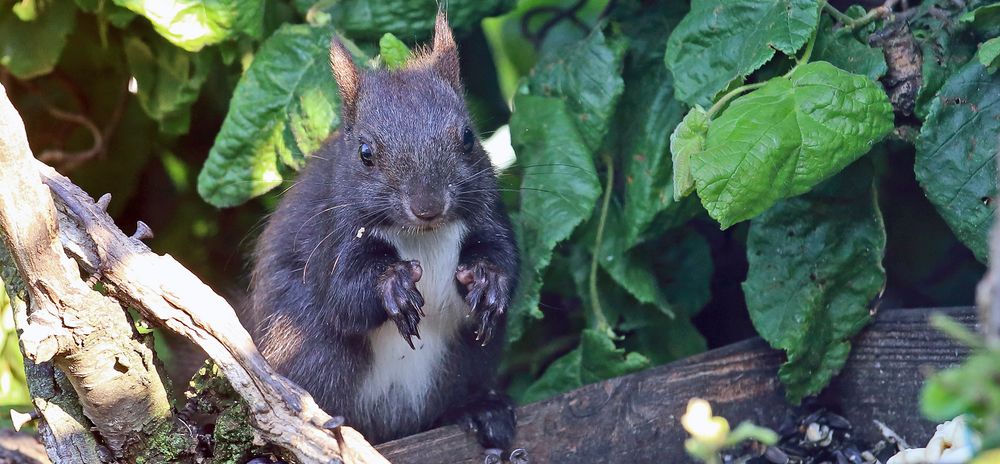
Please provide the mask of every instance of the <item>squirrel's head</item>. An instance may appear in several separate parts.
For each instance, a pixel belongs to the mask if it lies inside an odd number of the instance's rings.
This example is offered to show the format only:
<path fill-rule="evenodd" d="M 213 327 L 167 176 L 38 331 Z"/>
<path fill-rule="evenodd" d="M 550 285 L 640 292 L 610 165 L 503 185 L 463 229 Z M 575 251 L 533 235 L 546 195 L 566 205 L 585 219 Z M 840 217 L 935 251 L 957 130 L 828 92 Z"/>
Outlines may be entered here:
<path fill-rule="evenodd" d="M 465 105 L 456 44 L 444 13 L 438 13 L 432 47 L 417 49 L 400 69 L 364 69 L 356 66 L 350 53 L 335 36 L 331 45 L 330 58 L 333 73 L 341 94 L 343 138 L 349 149 L 340 154 L 353 158 L 339 165 L 355 166 L 348 181 L 356 185 L 373 220 L 407 228 L 428 229 L 483 213 L 486 202 L 495 201 L 496 190 L 494 173 L 489 159 L 482 147 Z"/>

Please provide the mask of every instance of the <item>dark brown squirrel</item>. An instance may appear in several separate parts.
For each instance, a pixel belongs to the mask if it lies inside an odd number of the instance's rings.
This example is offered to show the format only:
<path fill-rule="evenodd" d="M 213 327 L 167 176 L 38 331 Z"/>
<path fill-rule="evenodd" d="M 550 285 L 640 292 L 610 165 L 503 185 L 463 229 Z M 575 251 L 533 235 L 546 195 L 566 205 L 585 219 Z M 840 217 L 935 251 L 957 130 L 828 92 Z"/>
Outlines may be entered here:
<path fill-rule="evenodd" d="M 511 448 L 516 423 L 512 400 L 495 389 L 495 377 L 503 346 L 505 313 L 517 284 L 519 258 L 510 221 L 502 205 L 492 164 L 477 137 L 464 101 L 457 48 L 444 14 L 437 15 L 432 48 L 416 50 L 400 70 L 358 69 L 344 45 L 334 36 L 330 52 L 332 70 L 342 98 L 342 130 L 311 157 L 295 185 L 286 193 L 257 243 L 252 277 L 249 316 L 255 325 L 254 336 L 264 356 L 282 373 L 309 391 L 325 411 L 342 417 L 376 444 L 450 423 L 464 424 L 493 455 Z"/>

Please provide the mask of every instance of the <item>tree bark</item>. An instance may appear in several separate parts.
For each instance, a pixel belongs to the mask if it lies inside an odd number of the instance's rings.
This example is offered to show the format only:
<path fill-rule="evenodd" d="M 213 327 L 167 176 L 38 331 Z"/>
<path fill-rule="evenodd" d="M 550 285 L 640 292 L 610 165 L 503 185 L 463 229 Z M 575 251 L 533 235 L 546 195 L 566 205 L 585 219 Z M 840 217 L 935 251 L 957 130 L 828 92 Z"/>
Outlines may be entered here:
<path fill-rule="evenodd" d="M 26 311 L 17 317 L 22 350 L 26 358 L 36 364 L 51 363 L 61 371 L 77 393 L 82 411 L 112 458 L 118 459 L 131 455 L 130 447 L 138 443 L 139 432 L 171 420 L 170 406 L 150 347 L 135 338 L 133 327 L 118 302 L 92 289 L 81 280 L 78 266 L 64 254 L 59 241 L 53 202 L 46 188 L 38 180 L 36 163 L 30 154 L 23 124 L 4 93 L 0 106 L 0 226 L 3 231 L 3 240 L 19 272 L 21 283 L 11 275 L 13 291 L 21 284 L 30 304 Z M 47 418 L 57 413 L 48 410 L 48 404 L 39 404 L 39 409 Z M 83 457 L 93 458 L 94 449 L 89 445 Z M 50 427 L 49 432 L 62 434 L 60 428 Z"/>
<path fill-rule="evenodd" d="M 119 304 L 135 307 L 145 318 L 187 338 L 199 345 L 217 364 L 250 409 L 252 425 L 259 439 L 288 450 L 299 462 L 387 463 L 355 430 L 338 425 L 343 422 L 321 410 L 309 394 L 274 371 L 262 357 L 229 304 L 168 255 L 156 255 L 138 239 L 126 236 L 98 204 L 70 181 L 31 156 L 20 117 L 4 93 L 0 91 L 0 228 L 26 286 L 33 309 L 20 339 L 27 358 L 41 362 L 80 353 L 76 331 L 79 320 L 88 321 L 80 312 L 117 310 L 117 316 L 105 315 L 109 318 L 126 318 Z M 124 405 L 91 401 L 98 385 L 78 379 L 71 383 L 102 438 L 121 436 L 124 442 L 137 435 L 131 426 L 120 432 L 100 428 L 105 418 L 124 414 L 126 419 L 164 417 L 153 405 L 140 404 L 125 409 Z M 99 367 L 118 372 L 153 365 L 122 357 L 125 348 L 97 352 L 106 359 L 98 360 Z M 89 289 L 80 278 L 80 269 L 102 281 L 113 300 Z M 165 397 L 163 386 L 150 376 L 147 389 Z M 55 363 L 59 368 L 75 368 L 74 364 Z M 78 371 L 67 371 L 71 381 Z M 109 375 L 103 369 L 93 375 Z M 129 337 L 115 331 L 115 337 Z"/>
<path fill-rule="evenodd" d="M 978 285 L 976 291 L 976 299 L 982 331 L 987 339 L 994 344 L 1000 343 L 1000 270 L 998 266 L 1000 262 L 1000 216 L 997 216 L 991 231 L 989 243 L 989 269 Z M 1000 156 L 997 161 L 1000 168 Z"/>

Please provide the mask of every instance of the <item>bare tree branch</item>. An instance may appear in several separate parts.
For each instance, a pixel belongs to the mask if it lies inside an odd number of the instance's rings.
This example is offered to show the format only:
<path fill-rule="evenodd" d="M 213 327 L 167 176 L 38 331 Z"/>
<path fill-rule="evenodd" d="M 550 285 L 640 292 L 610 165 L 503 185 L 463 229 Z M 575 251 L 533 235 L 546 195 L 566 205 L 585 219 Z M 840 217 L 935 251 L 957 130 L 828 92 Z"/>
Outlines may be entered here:
<path fill-rule="evenodd" d="M 66 299 L 73 291 L 90 289 L 82 284 L 77 264 L 88 273 L 97 275 L 114 298 L 139 310 L 146 319 L 170 329 L 198 344 L 215 362 L 250 408 L 252 424 L 260 439 L 288 450 L 299 462 L 387 463 L 354 429 L 338 426 L 343 422 L 321 410 L 309 394 L 274 371 L 262 357 L 230 305 L 169 255 L 159 256 L 138 240 L 126 236 L 92 198 L 49 166 L 33 159 L 24 136 L 23 124 L 3 92 L 0 96 L 0 225 L 10 238 L 7 243 L 34 300 L 39 299 L 40 308 L 32 312 L 32 322 L 22 341 L 32 359 L 43 359 L 68 345 L 63 309 L 53 302 L 77 303 Z M 75 276 L 74 283 L 62 282 L 57 287 L 44 278 L 53 272 Z M 58 207 L 58 228 L 56 224 L 57 213 L 51 202 L 54 196 Z M 76 261 L 65 258 L 64 248 Z"/>
<path fill-rule="evenodd" d="M 0 227 L 4 231 L 3 240 L 16 265 L 30 304 L 29 310 L 18 325 L 23 353 L 33 363 L 44 363 L 51 360 L 64 374 L 78 395 L 80 405 L 113 459 L 119 459 L 143 450 L 129 448 L 138 443 L 144 430 L 152 430 L 172 420 L 167 394 L 156 368 L 152 348 L 133 337 L 134 330 L 124 311 L 116 301 L 88 287 L 81 279 L 78 265 L 64 254 L 59 240 L 54 207 L 48 191 L 37 179 L 36 161 L 31 155 L 21 119 L 3 91 L 0 100 Z M 39 404 L 40 411 L 47 419 L 60 411 L 51 411 Z M 50 432 L 62 434 L 56 427 L 50 427 Z"/>

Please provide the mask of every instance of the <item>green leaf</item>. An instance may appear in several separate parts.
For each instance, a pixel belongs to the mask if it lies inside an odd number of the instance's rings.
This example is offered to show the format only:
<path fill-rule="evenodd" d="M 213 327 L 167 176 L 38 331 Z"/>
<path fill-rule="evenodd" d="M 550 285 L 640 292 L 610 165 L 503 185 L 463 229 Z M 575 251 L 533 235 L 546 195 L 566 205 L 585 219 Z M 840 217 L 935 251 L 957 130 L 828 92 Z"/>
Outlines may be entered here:
<path fill-rule="evenodd" d="M 671 319 L 662 315 L 654 315 L 639 329 L 627 336 L 625 346 L 628 351 L 638 353 L 650 359 L 652 365 L 659 365 L 685 358 L 707 351 L 707 342 L 688 318 L 682 318 Z"/>
<path fill-rule="evenodd" d="M 574 350 L 553 362 L 539 379 L 526 390 L 519 402 L 527 403 L 541 400 L 588 384 L 638 371 L 649 366 L 649 359 L 637 353 L 626 353 L 624 349 L 617 348 L 614 342 L 603 333 L 590 329 L 584 329 L 579 346 Z"/>
<path fill-rule="evenodd" d="M 709 119 L 704 109 L 699 105 L 695 105 L 684 117 L 680 124 L 676 126 L 670 137 L 670 150 L 672 155 L 673 169 L 673 198 L 677 201 L 691 193 L 695 188 L 695 183 L 691 171 L 691 158 L 700 155 L 704 148 L 709 126 Z"/>
<path fill-rule="evenodd" d="M 915 103 L 915 114 L 922 119 L 926 119 L 931 104 L 938 91 L 947 79 L 954 74 L 974 56 L 978 42 L 972 33 L 958 27 L 959 23 L 954 20 L 960 11 L 952 11 L 958 6 L 950 0 L 926 0 L 915 8 L 915 13 L 909 22 L 913 36 L 920 46 L 923 59 L 921 72 L 922 80 Z"/>
<path fill-rule="evenodd" d="M 680 23 L 671 35 L 666 48 L 665 63 L 675 77 L 677 98 L 689 104 L 710 105 L 714 96 L 732 81 L 746 76 L 759 68 L 773 57 L 776 50 L 791 56 L 806 43 L 817 26 L 819 15 L 819 2 L 812 0 L 705 0 L 692 3 L 692 10 Z"/>
<path fill-rule="evenodd" d="M 113 0 L 115 4 L 126 8 L 148 19 L 158 33 L 174 44 L 191 52 L 197 52 L 205 46 L 214 44 L 233 38 L 241 33 L 257 38 L 261 37 L 263 29 L 264 0 L 218 0 L 214 1 L 194 0 Z"/>
<path fill-rule="evenodd" d="M 281 165 L 297 169 L 304 163 L 305 156 L 315 151 L 339 124 L 339 95 L 329 69 L 329 45 L 333 30 L 302 25 L 284 25 L 263 43 L 250 66 L 240 80 L 234 92 L 228 113 L 198 179 L 198 191 L 205 200 L 219 207 L 235 206 L 270 190 L 282 182 Z"/>
<path fill-rule="evenodd" d="M 603 18 L 605 8 L 610 0 L 591 0 L 583 3 L 574 13 L 575 21 L 557 21 L 546 29 L 544 37 L 534 35 L 526 37 L 522 24 L 529 25 L 529 34 L 538 34 L 543 26 L 557 14 L 556 10 L 572 6 L 575 0 L 518 0 L 516 8 L 500 16 L 484 18 L 481 23 L 483 32 L 489 45 L 495 66 L 500 89 L 505 101 L 511 101 L 521 78 L 528 75 L 538 58 L 538 53 L 582 40 L 597 24 Z M 617 6 L 613 12 L 620 11 Z M 533 43 L 538 39 L 542 43 Z"/>
<path fill-rule="evenodd" d="M 820 24 L 811 60 L 816 61 L 826 61 L 841 69 L 851 73 L 864 75 L 873 80 L 877 80 L 887 72 L 887 67 L 882 49 L 872 47 L 858 38 L 855 33 L 842 28 L 834 30 L 832 21 L 829 16 L 823 15 Z"/>
<path fill-rule="evenodd" d="M 330 2 L 319 6 L 318 11 L 330 14 L 330 21 L 343 34 L 357 40 L 367 40 L 376 41 L 385 33 L 391 33 L 399 37 L 418 40 L 429 37 L 434 26 L 435 16 L 440 4 L 446 8 L 450 26 L 461 33 L 477 25 L 482 18 L 502 11 L 507 5 L 507 0 L 452 0 L 446 3 L 442 3 L 435 0 L 342 0 Z M 298 9 L 302 12 L 304 5 L 314 2 L 303 2 Z"/>
<path fill-rule="evenodd" d="M 977 57 L 982 65 L 987 67 L 989 73 L 994 73 L 1000 65 L 1000 37 L 996 37 L 981 44 L 977 53 Z"/>
<path fill-rule="evenodd" d="M 522 275 L 519 294 L 511 308 L 508 319 L 509 341 L 517 340 L 523 334 L 525 321 L 530 317 L 541 318 L 538 306 L 541 275 L 550 262 L 554 246 L 568 238 L 575 228 L 591 215 L 601 191 L 591 152 L 585 144 L 577 129 L 575 118 L 561 99 L 519 94 L 514 101 L 516 109 L 510 120 L 512 143 L 524 168 L 522 184 L 520 209 L 514 223 L 521 249 Z"/>
<path fill-rule="evenodd" d="M 662 63 L 662 51 L 670 32 L 686 7 L 686 2 L 674 1 L 660 1 L 648 7 L 635 1 L 622 4 L 614 9 L 615 15 L 622 18 L 621 27 L 629 42 L 623 78 L 625 87 L 615 115 L 614 130 L 614 143 L 624 176 L 624 229 L 626 246 L 632 248 L 649 228 L 658 214 L 678 216 L 683 205 L 676 203 L 671 194 L 673 188 L 672 165 L 669 153 L 669 128 L 677 126 L 685 109 L 674 97 L 673 79 Z"/>
<path fill-rule="evenodd" d="M 691 160 L 691 169 L 699 196 L 708 213 L 725 228 L 763 212 L 780 199 L 804 193 L 869 151 L 873 144 L 889 133 L 893 126 L 892 108 L 882 87 L 865 77 L 843 71 L 826 62 L 814 62 L 799 67 L 787 77 L 775 77 L 759 89 L 737 99 L 711 124 L 703 153 Z"/>
<path fill-rule="evenodd" d="M 675 232 L 662 235 L 659 239 L 640 246 L 639 250 L 652 257 L 653 265 L 664 292 L 672 308 L 678 312 L 679 318 L 694 317 L 710 300 L 710 285 L 713 273 L 713 263 L 709 243 L 704 237 L 688 228 L 680 228 Z"/>
<path fill-rule="evenodd" d="M 137 97 L 143 109 L 150 117 L 159 122 L 162 131 L 168 134 L 182 134 L 188 131 L 190 120 L 190 108 L 198 96 L 202 85 L 208 75 L 210 60 L 208 54 L 192 54 L 160 40 L 154 40 L 151 47 L 140 38 L 133 36 L 124 39 L 124 50 L 130 71 L 137 82 Z"/>
<path fill-rule="evenodd" d="M 946 81 L 933 101 L 916 143 L 915 174 L 926 195 L 958 238 L 971 249 L 978 259 L 985 263 L 988 255 L 988 233 L 993 221 L 997 192 L 997 153 L 1000 148 L 1000 140 L 996 136 L 1000 131 L 1000 74 L 989 74 L 984 66 L 974 59 Z"/>
<path fill-rule="evenodd" d="M 24 80 L 50 73 L 58 62 L 66 43 L 67 37 L 75 26 L 76 9 L 72 1 L 55 1 L 46 3 L 35 20 L 28 22 L 22 21 L 10 9 L 0 9 L 0 65 L 8 70 L 19 79 Z"/>
<path fill-rule="evenodd" d="M 946 421 L 963 414 L 970 414 L 981 419 L 988 417 L 994 421 L 1000 419 L 1000 387 L 995 380 L 1000 374 L 1000 365 L 996 360 L 1000 352 L 994 349 L 973 354 L 961 365 L 936 373 L 925 383 L 921 396 L 921 409 L 925 416 L 934 421 Z"/>
<path fill-rule="evenodd" d="M 594 152 L 600 147 L 609 127 L 609 123 L 616 105 L 624 89 L 623 81 L 621 77 L 622 63 L 626 49 L 626 41 L 614 38 L 606 40 L 600 30 L 596 30 L 583 41 L 552 50 L 542 56 L 533 70 L 528 83 L 529 92 L 534 95 L 564 99 L 582 138 L 589 149 Z"/>
<path fill-rule="evenodd" d="M 805 396 L 818 393 L 841 368 L 846 360 L 850 349 L 849 339 L 868 323 L 869 317 L 868 303 L 879 293 L 885 282 L 885 271 L 881 264 L 885 246 L 885 230 L 874 187 L 871 163 L 862 160 L 806 195 L 782 201 L 751 222 L 747 243 L 749 270 L 743 288 L 752 321 L 759 334 L 773 346 L 787 352 L 787 362 L 778 370 L 789 400 L 796 404 Z"/>
<path fill-rule="evenodd" d="M 983 31 L 990 31 L 1000 27 L 1000 2 L 982 6 L 964 14 L 959 18 L 961 22 L 970 24 L 976 29 Z"/>
<path fill-rule="evenodd" d="M 379 41 L 380 56 L 388 69 L 398 69 L 403 67 L 410 55 L 410 51 L 406 44 L 399 40 L 396 36 L 391 33 L 385 33 Z"/>
<path fill-rule="evenodd" d="M 21 0 L 15 3 L 11 9 L 17 17 L 23 21 L 32 21 L 38 18 L 38 5 L 35 0 Z"/>
<path fill-rule="evenodd" d="M 671 318 L 675 317 L 675 313 L 662 290 L 654 272 L 650 254 L 637 251 L 629 251 L 630 246 L 627 235 L 622 229 L 627 226 L 621 217 L 622 211 L 617 208 L 610 208 L 598 258 L 599 265 L 620 285 L 624 288 L 640 303 L 653 305 L 663 313 Z"/>
<path fill-rule="evenodd" d="M 596 31 L 572 48 L 557 49 L 542 58 L 514 102 L 515 109 L 510 122 L 512 143 L 524 168 L 521 195 L 520 224 L 516 227 L 522 249 L 522 275 L 520 292 L 511 309 L 508 325 L 510 341 L 517 340 L 523 332 L 524 324 L 528 317 L 541 318 L 541 313 L 537 307 L 541 285 L 540 277 L 548 265 L 555 245 L 567 238 L 577 226 L 590 216 L 601 190 L 593 162 L 593 154 L 602 144 L 623 88 L 620 73 L 626 44 L 619 40 L 606 41 L 600 31 Z"/>
<path fill-rule="evenodd" d="M 712 262 L 707 243 L 700 235 L 679 229 L 665 233 L 659 232 L 646 242 L 633 246 L 622 229 L 626 226 L 620 218 L 621 210 L 613 207 L 609 211 L 598 262 L 611 278 L 641 304 L 647 304 L 669 318 L 694 316 L 709 300 L 709 284 L 712 273 Z M 627 317 L 635 302 L 624 302 L 619 299 L 610 305 L 604 303 L 606 316 L 613 322 L 619 311 L 609 312 L 609 306 L 619 305 L 621 314 Z M 591 230 L 576 242 L 593 244 L 596 219 L 592 220 Z M 600 287 L 602 291 L 602 303 L 607 295 L 606 288 Z"/>

